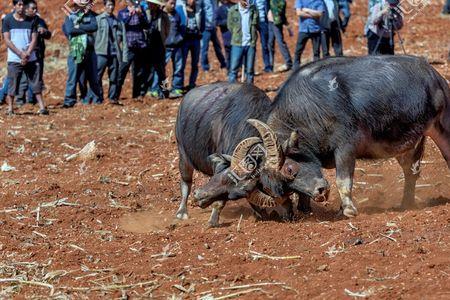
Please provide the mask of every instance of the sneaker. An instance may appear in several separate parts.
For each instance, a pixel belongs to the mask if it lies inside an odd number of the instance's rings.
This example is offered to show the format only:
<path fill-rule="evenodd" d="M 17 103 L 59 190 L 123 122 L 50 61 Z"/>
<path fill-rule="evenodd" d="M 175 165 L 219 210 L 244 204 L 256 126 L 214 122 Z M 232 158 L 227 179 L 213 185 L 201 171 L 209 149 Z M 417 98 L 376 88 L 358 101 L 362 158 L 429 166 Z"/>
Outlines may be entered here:
<path fill-rule="evenodd" d="M 6 117 L 7 116 L 11 116 L 15 115 L 15 114 L 14 110 L 7 109 L 5 112 Z"/>
<path fill-rule="evenodd" d="M 75 104 L 68 104 L 64 103 L 62 106 L 63 109 L 66 109 L 71 108 L 75 106 Z"/>
<path fill-rule="evenodd" d="M 290 67 L 285 64 L 284 64 L 282 65 L 277 68 L 277 72 L 280 73 L 286 72 L 290 70 L 292 68 Z"/>
<path fill-rule="evenodd" d="M 169 94 L 169 98 L 172 99 L 179 98 L 183 96 L 183 91 L 180 89 L 176 89 L 172 90 Z"/>
<path fill-rule="evenodd" d="M 38 112 L 39 115 L 49 115 L 49 111 L 45 108 L 44 109 L 40 109 Z"/>
<path fill-rule="evenodd" d="M 151 90 L 150 95 L 152 98 L 160 99 L 164 99 L 164 95 L 161 92 L 157 91 L 152 91 Z"/>

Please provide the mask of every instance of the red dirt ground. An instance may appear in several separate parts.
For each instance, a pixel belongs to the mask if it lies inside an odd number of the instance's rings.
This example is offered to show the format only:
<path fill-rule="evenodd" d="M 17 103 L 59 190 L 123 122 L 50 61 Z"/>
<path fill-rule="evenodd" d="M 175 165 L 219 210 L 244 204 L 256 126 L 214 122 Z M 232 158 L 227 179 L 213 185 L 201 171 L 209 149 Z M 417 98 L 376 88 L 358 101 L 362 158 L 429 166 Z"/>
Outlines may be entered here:
<path fill-rule="evenodd" d="M 450 299 L 450 173 L 441 155 L 432 142 L 428 142 L 421 178 L 417 185 L 417 210 L 398 211 L 403 184 L 402 172 L 394 160 L 357 162 L 354 196 L 361 215 L 351 220 L 335 218 L 339 202 L 335 185 L 327 206 L 314 204 L 312 214 L 291 223 L 255 222 L 244 200 L 229 204 L 223 213 L 221 228 L 206 229 L 209 211 L 190 207 L 191 220 L 183 222 L 172 220 L 179 201 L 177 158 L 174 130 L 178 101 L 159 101 L 149 98 L 142 103 L 124 99 L 125 106 L 78 106 L 70 111 L 57 108 L 62 99 L 65 80 L 64 57 L 44 74 L 47 84 L 46 101 L 51 104 L 51 116 L 39 117 L 31 113 L 37 108 L 25 106 L 19 110 L 20 114 L 11 118 L 0 116 L 0 163 L 6 162 L 17 170 L 0 173 L 0 298 L 47 298 L 51 294 L 58 299 L 132 297 L 225 299 L 235 297 L 246 299 L 322 299 L 349 298 L 351 292 L 378 299 Z M 450 80 L 450 71 L 447 61 L 450 19 L 438 18 L 441 4 L 433 2 L 413 20 L 409 21 L 402 32 L 408 53 L 427 56 L 441 74 Z M 363 55 L 366 50 L 362 29 L 368 7 L 358 1 L 352 7 L 354 15 L 344 41 L 347 55 Z M 43 14 L 54 29 L 61 24 L 62 13 L 57 9 L 59 0 L 40 3 Z M 269 91 L 280 86 L 287 74 L 258 75 L 256 85 Z M 92 159 L 65 161 L 67 157 L 95 139 L 97 151 Z M 200 84 L 225 78 L 225 73 L 214 71 L 201 75 Z M 64 49 L 65 43 L 59 30 L 49 48 L 49 56 L 59 47 Z M 197 175 L 195 185 L 201 184 L 206 178 Z M 330 182 L 334 181 L 334 172 L 326 172 Z M 295 39 L 288 38 L 293 51 Z M 123 94 L 130 95 L 128 84 Z M 258 52 L 258 70 L 262 69 Z"/>

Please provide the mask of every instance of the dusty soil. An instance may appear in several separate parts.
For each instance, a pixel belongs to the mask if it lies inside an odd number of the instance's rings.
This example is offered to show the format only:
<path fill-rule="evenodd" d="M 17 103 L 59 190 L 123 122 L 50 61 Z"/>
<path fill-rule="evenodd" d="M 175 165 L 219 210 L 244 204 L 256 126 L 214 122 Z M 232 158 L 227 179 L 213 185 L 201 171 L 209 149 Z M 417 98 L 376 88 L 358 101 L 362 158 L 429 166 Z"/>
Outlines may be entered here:
<path fill-rule="evenodd" d="M 173 128 L 179 101 L 158 101 L 148 97 L 143 104 L 124 98 L 124 106 L 78 106 L 70 110 L 60 109 L 65 81 L 64 40 L 57 28 L 54 41 L 49 46 L 49 65 L 45 75 L 47 85 L 46 100 L 51 106 L 51 115 L 47 117 L 34 116 L 35 107 L 25 106 L 12 118 L 0 116 L 0 164 L 5 162 L 16 170 L 0 173 L 0 297 L 35 298 L 115 298 L 120 297 L 191 298 L 224 299 L 234 297 L 246 299 L 348 298 L 352 295 L 389 299 L 448 299 L 450 295 L 450 173 L 434 144 L 428 141 L 417 191 L 418 209 L 399 212 L 403 182 L 401 170 L 394 160 L 357 162 L 354 196 L 361 215 L 351 220 L 336 218 L 340 199 L 334 185 L 328 205 L 314 204 L 311 216 L 299 214 L 293 223 L 256 222 L 244 200 L 229 204 L 223 213 L 221 228 L 206 228 L 209 211 L 191 207 L 189 221 L 174 221 L 173 217 L 179 201 L 177 157 Z M 434 3 L 407 23 L 402 33 L 408 53 L 427 56 L 441 74 L 450 80 L 450 71 L 447 61 L 450 20 L 437 17 L 442 5 Z M 358 1 L 353 5 L 354 15 L 344 41 L 347 55 L 362 55 L 366 51 L 362 30 L 367 8 Z M 279 87 L 287 73 L 257 76 L 256 84 L 269 92 Z M 47 1 L 40 7 L 53 28 L 60 26 L 62 15 L 56 8 L 58 1 Z M 92 140 L 96 142 L 97 149 L 90 159 L 66 161 L 68 156 L 77 152 Z M 200 83 L 226 79 L 219 70 L 201 74 Z M 206 178 L 197 175 L 195 185 L 201 184 Z M 334 181 L 334 172 L 326 171 L 330 182 Z M 295 38 L 289 38 L 290 47 L 294 48 Z M 123 94 L 130 95 L 128 84 Z M 258 71 L 262 68 L 258 54 Z"/>

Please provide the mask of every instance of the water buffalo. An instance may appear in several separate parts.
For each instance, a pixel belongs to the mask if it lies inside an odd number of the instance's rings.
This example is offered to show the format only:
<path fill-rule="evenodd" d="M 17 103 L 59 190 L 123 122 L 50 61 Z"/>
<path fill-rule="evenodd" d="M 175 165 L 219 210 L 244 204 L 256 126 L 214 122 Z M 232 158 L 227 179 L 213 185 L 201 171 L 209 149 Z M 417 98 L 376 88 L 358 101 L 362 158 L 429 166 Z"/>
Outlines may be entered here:
<path fill-rule="evenodd" d="M 323 168 L 336 168 L 336 181 L 342 203 L 341 210 L 346 217 L 353 217 L 357 215 L 357 210 L 352 201 L 352 184 L 356 159 L 374 159 L 396 157 L 405 174 L 405 183 L 402 207 L 412 207 L 415 202 L 415 185 L 420 173 L 420 163 L 424 150 L 425 137 L 429 136 L 437 145 L 450 168 L 450 94 L 447 81 L 424 59 L 410 56 L 369 56 L 367 57 L 345 57 L 331 58 L 306 65 L 292 74 L 282 87 L 273 102 L 267 121 L 251 122 L 256 125 L 266 148 L 272 150 L 272 156 L 261 173 L 259 179 L 265 189 L 269 189 L 274 196 L 285 193 L 285 189 L 303 189 L 297 184 L 306 181 L 296 180 L 303 175 L 297 172 L 295 180 L 284 175 L 285 160 L 290 159 L 298 164 L 291 164 L 292 170 L 301 170 L 306 167 L 317 170 L 316 175 Z"/>
<path fill-rule="evenodd" d="M 245 84 L 216 83 L 197 88 L 189 92 L 184 98 L 179 109 L 176 126 L 176 137 L 178 145 L 182 200 L 176 215 L 179 219 L 187 219 L 187 201 L 191 188 L 193 171 L 196 170 L 213 177 L 201 188 L 194 192 L 194 196 L 201 207 L 205 207 L 213 203 L 213 210 L 209 222 L 211 226 L 217 226 L 220 213 L 226 200 L 232 200 L 247 197 L 252 208 L 261 215 L 265 214 L 259 207 L 270 207 L 279 204 L 285 207 L 284 213 L 288 218 L 291 213 L 290 202 L 286 200 L 286 195 L 281 195 L 276 199 L 257 189 L 258 178 L 254 172 L 256 165 L 261 165 L 266 156 L 264 152 L 252 168 L 240 165 L 250 150 L 262 144 L 257 132 L 246 120 L 250 118 L 266 120 L 270 110 L 271 102 L 264 92 L 254 86 Z"/>

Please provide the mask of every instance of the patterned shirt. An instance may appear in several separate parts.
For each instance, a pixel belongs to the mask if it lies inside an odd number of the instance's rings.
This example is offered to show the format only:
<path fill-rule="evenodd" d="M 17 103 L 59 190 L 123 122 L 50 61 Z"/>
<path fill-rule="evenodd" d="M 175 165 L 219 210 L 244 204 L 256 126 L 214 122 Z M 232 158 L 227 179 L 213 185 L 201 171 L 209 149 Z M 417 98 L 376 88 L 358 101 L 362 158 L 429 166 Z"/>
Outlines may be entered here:
<path fill-rule="evenodd" d="M 140 15 L 137 14 L 131 15 L 127 7 L 119 12 L 118 17 L 125 25 L 126 33 L 126 39 L 128 48 L 141 49 L 148 47 L 145 35 L 144 30 L 148 28 L 148 22 L 146 17 L 144 13 Z"/>

